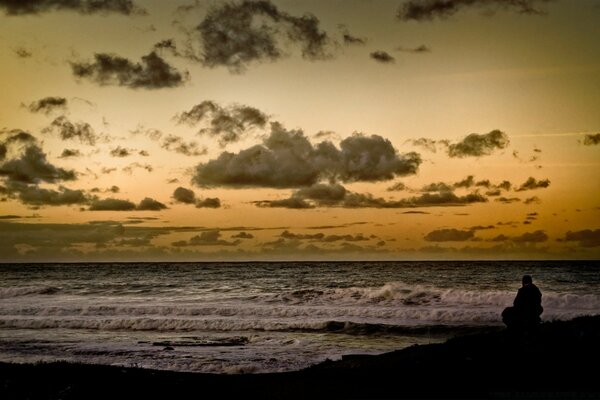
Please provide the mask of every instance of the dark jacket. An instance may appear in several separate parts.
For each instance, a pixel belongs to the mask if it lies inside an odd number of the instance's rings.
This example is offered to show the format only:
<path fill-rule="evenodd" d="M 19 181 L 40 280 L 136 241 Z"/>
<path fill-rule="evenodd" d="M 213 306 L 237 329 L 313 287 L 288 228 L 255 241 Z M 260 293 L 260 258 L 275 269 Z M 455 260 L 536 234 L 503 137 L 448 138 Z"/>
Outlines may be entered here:
<path fill-rule="evenodd" d="M 538 288 L 532 283 L 527 285 L 526 285 L 519 289 L 513 304 L 520 314 L 527 318 L 539 318 L 543 311 L 541 303 L 542 294 Z"/>

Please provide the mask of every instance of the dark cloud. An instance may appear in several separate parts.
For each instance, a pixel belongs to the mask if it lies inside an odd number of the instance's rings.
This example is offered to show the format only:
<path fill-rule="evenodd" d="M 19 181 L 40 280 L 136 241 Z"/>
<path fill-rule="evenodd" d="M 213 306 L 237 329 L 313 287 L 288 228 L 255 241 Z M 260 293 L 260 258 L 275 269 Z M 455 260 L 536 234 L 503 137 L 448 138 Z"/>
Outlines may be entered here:
<path fill-rule="evenodd" d="M 354 36 L 347 32 L 346 31 L 343 35 L 343 40 L 344 44 L 349 45 L 362 45 L 366 44 L 366 40 L 367 39 Z"/>
<path fill-rule="evenodd" d="M 537 243 L 544 242 L 548 240 L 548 236 L 543 230 L 538 230 L 533 232 L 527 232 L 519 236 L 512 238 L 512 241 L 519 243 Z"/>
<path fill-rule="evenodd" d="M 158 211 L 168 208 L 164 204 L 146 196 L 137 206 L 132 201 L 112 198 L 100 199 L 93 199 L 90 203 L 89 211 L 131 211 L 135 210 L 142 211 Z"/>
<path fill-rule="evenodd" d="M 47 161 L 46 155 L 41 148 L 33 144 L 27 146 L 23 152 L 19 157 L 8 160 L 0 164 L 0 176 L 5 177 L 8 182 L 35 184 L 42 182 L 53 183 L 63 181 L 75 180 L 76 176 L 74 170 L 67 170 L 54 166 Z"/>
<path fill-rule="evenodd" d="M 469 188 L 473 186 L 474 184 L 474 177 L 471 175 L 470 175 L 465 178 L 464 179 L 453 184 L 451 185 L 455 188 Z"/>
<path fill-rule="evenodd" d="M 386 190 L 389 191 L 403 191 L 408 189 L 406 185 L 402 182 L 398 182 L 393 185 L 387 188 Z"/>
<path fill-rule="evenodd" d="M 517 191 L 521 191 L 532 190 L 541 188 L 545 188 L 549 187 L 550 183 L 549 179 L 539 180 L 539 181 L 532 177 L 529 177 L 520 187 L 515 190 Z"/>
<path fill-rule="evenodd" d="M 330 243 L 340 241 L 355 242 L 364 241 L 368 241 L 372 239 L 361 234 L 353 235 L 348 234 L 346 235 L 326 235 L 322 233 L 310 234 L 295 234 L 286 230 L 281 233 L 280 237 L 285 239 L 296 240 L 309 240 L 317 242 Z"/>
<path fill-rule="evenodd" d="M 18 198 L 22 203 L 35 206 L 55 206 L 79 204 L 85 204 L 89 200 L 86 194 L 81 190 L 72 190 L 59 185 L 58 190 L 41 188 L 36 185 L 14 184 L 10 188 L 11 192 L 18 193 Z"/>
<path fill-rule="evenodd" d="M 493 225 L 481 226 L 483 225 L 478 225 L 476 226 L 470 227 L 469 229 L 473 231 L 482 230 L 487 230 L 493 229 L 497 228 Z"/>
<path fill-rule="evenodd" d="M 37 101 L 31 102 L 27 107 L 31 113 L 41 113 L 48 114 L 52 112 L 57 110 L 64 111 L 67 107 L 67 99 L 62 97 L 46 97 Z"/>
<path fill-rule="evenodd" d="M 309 60 L 316 60 L 328 58 L 328 48 L 330 41 L 326 32 L 320 30 L 319 21 L 314 15 L 306 14 L 300 17 L 295 17 L 281 11 L 268 0 L 228 2 L 214 6 L 209 10 L 204 19 L 196 28 L 202 40 L 201 57 L 193 55 L 192 57 L 200 60 L 205 66 L 212 67 L 224 66 L 237 73 L 244 71 L 251 62 L 275 61 L 285 56 L 285 51 L 282 46 L 284 40 L 289 44 L 299 44 L 302 49 L 302 56 Z"/>
<path fill-rule="evenodd" d="M 136 206 L 133 202 L 126 200 L 110 198 L 105 199 L 95 199 L 91 201 L 89 211 L 130 211 L 135 210 Z"/>
<path fill-rule="evenodd" d="M 236 246 L 241 243 L 240 239 L 231 242 L 224 240 L 220 239 L 221 235 L 220 231 L 215 230 L 201 232 L 199 235 L 194 236 L 188 241 L 181 241 L 173 242 L 172 245 L 176 247 L 195 246 Z"/>
<path fill-rule="evenodd" d="M 395 58 L 393 57 L 388 53 L 384 51 L 375 51 L 371 53 L 370 52 L 370 57 L 374 60 L 380 63 L 388 64 L 393 63 L 395 62 Z"/>
<path fill-rule="evenodd" d="M 472 240 L 474 237 L 474 230 L 442 229 L 434 230 L 425 235 L 424 239 L 427 241 L 439 242 L 456 241 L 463 241 Z"/>
<path fill-rule="evenodd" d="M 426 185 L 421 188 L 421 192 L 432 192 L 445 191 L 447 192 L 452 191 L 452 186 L 442 182 L 437 182 L 439 183 L 433 183 Z"/>
<path fill-rule="evenodd" d="M 485 195 L 491 197 L 500 196 L 501 194 L 502 193 L 500 189 L 494 189 L 485 192 Z"/>
<path fill-rule="evenodd" d="M 586 230 L 574 231 L 568 231 L 563 239 L 559 239 L 559 241 L 567 241 L 565 242 L 574 241 L 579 242 L 579 245 L 583 247 L 596 247 L 600 246 L 600 229 L 590 230 L 592 229 L 584 229 Z"/>
<path fill-rule="evenodd" d="M 251 234 L 243 231 L 231 236 L 231 238 L 244 239 L 253 239 L 254 237 L 255 236 Z"/>
<path fill-rule="evenodd" d="M 519 202 L 522 200 L 519 198 L 514 197 L 510 198 L 504 197 L 500 197 L 498 198 L 497 198 L 493 201 L 500 202 L 506 204 L 510 204 L 512 203 Z"/>
<path fill-rule="evenodd" d="M 20 58 L 29 58 L 33 56 L 32 52 L 27 49 L 23 47 L 18 47 L 13 49 L 14 53 Z"/>
<path fill-rule="evenodd" d="M 196 208 L 220 208 L 221 206 L 221 202 L 219 198 L 204 198 L 206 199 L 197 200 L 196 204 Z"/>
<path fill-rule="evenodd" d="M 141 164 L 137 162 L 134 162 L 125 167 L 122 168 L 122 171 L 128 174 L 132 174 L 134 169 L 143 169 L 147 171 L 147 172 L 151 172 L 153 171 L 153 167 L 149 164 Z"/>
<path fill-rule="evenodd" d="M 525 199 L 524 202 L 524 204 L 528 205 L 531 204 L 540 204 L 541 202 L 541 201 L 538 196 L 533 196 L 533 197 Z"/>
<path fill-rule="evenodd" d="M 197 166 L 193 182 L 199 186 L 260 187 L 280 188 L 310 186 L 324 179 L 339 179 L 345 182 L 363 181 L 372 182 L 392 179 L 397 176 L 402 176 L 416 173 L 421 160 L 417 153 L 398 154 L 389 140 L 376 135 L 367 136 L 356 134 L 341 141 L 339 150 L 329 140 L 312 145 L 301 130 L 287 131 L 279 124 L 273 122 L 270 136 L 264 140 L 264 144 L 252 146 L 237 153 L 224 152 L 217 158 Z"/>
<path fill-rule="evenodd" d="M 422 54 L 422 53 L 426 53 L 431 52 L 431 50 L 428 46 L 424 45 L 423 45 L 418 46 L 413 48 L 399 47 L 396 50 L 403 52 Z"/>
<path fill-rule="evenodd" d="M 149 153 L 145 150 L 141 150 L 137 153 L 141 156 L 146 157 L 150 156 L 149 155 Z"/>
<path fill-rule="evenodd" d="M 170 134 L 164 138 L 161 147 L 169 151 L 171 151 L 187 156 L 198 156 L 203 155 L 207 153 L 207 148 L 200 148 L 198 144 L 194 141 L 186 142 L 184 138 L 174 135 Z"/>
<path fill-rule="evenodd" d="M 421 211 L 411 211 L 413 210 L 409 211 L 402 212 L 402 214 L 418 214 L 429 215 L 432 213 Z"/>
<path fill-rule="evenodd" d="M 160 202 L 148 197 L 146 197 L 140 202 L 136 208 L 137 210 L 144 211 L 159 211 L 167 208 L 166 205 Z"/>
<path fill-rule="evenodd" d="M 90 145 L 95 145 L 96 141 L 99 140 L 99 136 L 94 131 L 90 124 L 83 122 L 72 123 L 65 116 L 61 116 L 54 119 L 50 125 L 42 130 L 43 133 L 54 133 L 60 135 L 61 139 L 66 140 L 77 138 L 82 143 Z"/>
<path fill-rule="evenodd" d="M 111 156 L 116 157 L 126 157 L 130 155 L 131 155 L 131 150 L 120 146 L 115 147 L 117 148 L 111 149 L 110 154 Z"/>
<path fill-rule="evenodd" d="M 484 8 L 492 11 L 500 9 L 514 10 L 522 14 L 543 14 L 543 11 L 535 7 L 540 3 L 544 3 L 551 0 L 411 0 L 404 3 L 399 10 L 397 16 L 400 20 L 407 21 L 413 20 L 418 21 L 433 20 L 437 18 L 442 19 L 452 16 L 462 10 L 473 8 Z"/>
<path fill-rule="evenodd" d="M 0 132 L 0 161 L 4 160 L 8 154 L 9 148 L 14 147 L 19 147 L 23 145 L 27 145 L 36 143 L 36 138 L 32 135 L 27 132 L 23 131 L 19 129 L 11 129 L 13 130 L 2 129 Z"/>
<path fill-rule="evenodd" d="M 494 130 L 486 134 L 479 134 L 473 133 L 465 137 L 462 141 L 448 146 L 448 155 L 451 157 L 457 157 L 461 158 L 466 157 L 477 157 L 489 155 L 495 150 L 499 149 L 503 149 L 507 147 L 509 143 L 509 138 L 505 133 L 499 130 Z"/>
<path fill-rule="evenodd" d="M 186 124 L 193 126 L 204 122 L 204 126 L 199 130 L 199 134 L 219 138 L 219 143 L 223 146 L 229 143 L 236 142 L 243 138 L 245 133 L 254 128 L 264 128 L 270 116 L 257 109 L 252 107 L 240 105 L 235 105 L 225 108 L 212 101 L 204 101 L 196 105 L 189 110 L 175 116 L 175 120 L 180 124 Z"/>
<path fill-rule="evenodd" d="M 497 190 L 498 189 L 501 189 L 506 191 L 510 190 L 512 185 L 510 181 L 505 180 L 500 183 L 501 184 L 496 185 Z"/>
<path fill-rule="evenodd" d="M 195 194 L 192 190 L 181 187 L 178 187 L 174 190 L 173 194 L 173 198 L 178 202 L 184 203 L 187 204 L 194 204 L 196 200 L 195 195 Z"/>
<path fill-rule="evenodd" d="M 0 0 L 0 9 L 4 9 L 6 15 L 19 15 L 36 14 L 53 11 L 74 11 L 83 14 L 100 14 L 115 13 L 128 15 L 135 14 L 145 14 L 144 10 L 135 5 L 134 1 L 128 0 Z"/>
<path fill-rule="evenodd" d="M 583 144 L 589 146 L 596 145 L 600 144 L 600 133 L 596 133 L 598 134 L 586 134 L 584 138 Z"/>
<path fill-rule="evenodd" d="M 487 202 L 486 198 L 477 193 L 473 193 L 462 196 L 458 196 L 452 192 L 445 191 L 437 193 L 425 193 L 420 196 L 397 200 L 389 200 L 375 197 L 370 194 L 352 193 L 339 184 L 315 184 L 315 185 L 295 191 L 290 198 L 280 200 L 258 201 L 254 203 L 260 207 L 304 209 L 318 207 L 367 208 L 403 208 L 437 206 L 457 206 L 480 202 Z"/>
<path fill-rule="evenodd" d="M 75 149 L 64 149 L 59 158 L 67 158 L 78 157 L 82 156 L 82 154 L 79 150 Z"/>
<path fill-rule="evenodd" d="M 141 63 L 135 63 L 126 58 L 111 54 L 101 53 L 95 53 L 93 62 L 71 62 L 72 72 L 76 77 L 87 79 L 100 85 L 114 85 L 123 86 L 135 89 L 141 88 L 146 89 L 152 89 L 171 88 L 184 85 L 189 79 L 189 74 L 186 72 L 181 73 L 153 51 L 147 55 L 141 57 Z"/>
<path fill-rule="evenodd" d="M 421 138 L 417 139 L 412 139 L 408 141 L 414 146 L 416 146 L 421 147 L 430 151 L 434 153 L 436 153 L 437 149 L 436 145 L 438 141 L 432 139 L 426 138 Z"/>

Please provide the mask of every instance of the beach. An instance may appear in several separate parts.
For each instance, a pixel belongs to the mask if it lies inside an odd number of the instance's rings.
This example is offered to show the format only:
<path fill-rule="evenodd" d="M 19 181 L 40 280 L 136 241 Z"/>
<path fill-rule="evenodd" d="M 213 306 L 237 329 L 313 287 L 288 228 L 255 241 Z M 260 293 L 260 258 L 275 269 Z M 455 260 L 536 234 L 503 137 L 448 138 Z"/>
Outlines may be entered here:
<path fill-rule="evenodd" d="M 65 363 L 14 364 L 0 363 L 0 398 L 14 399 L 189 398 L 263 398 L 267 399 L 314 398 L 364 398 L 433 399 L 456 398 L 515 399 L 590 399 L 600 398 L 600 382 L 597 378 L 596 363 L 600 354 L 600 317 L 596 316 L 563 321 L 542 323 L 538 332 L 514 333 L 503 329 L 490 332 L 456 337 L 440 344 L 417 345 L 401 350 L 374 356 L 347 356 L 337 361 L 327 361 L 299 371 L 279 373 L 230 375 L 163 371 L 133 368 Z"/>

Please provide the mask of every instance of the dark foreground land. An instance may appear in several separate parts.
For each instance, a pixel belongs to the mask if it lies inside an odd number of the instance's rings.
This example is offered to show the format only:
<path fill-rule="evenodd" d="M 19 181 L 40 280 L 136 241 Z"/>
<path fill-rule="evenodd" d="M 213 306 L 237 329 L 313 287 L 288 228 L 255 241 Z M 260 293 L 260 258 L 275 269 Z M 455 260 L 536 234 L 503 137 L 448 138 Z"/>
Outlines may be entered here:
<path fill-rule="evenodd" d="M 523 334 L 504 330 L 454 338 L 442 344 L 423 345 L 380 355 L 347 357 L 340 361 L 329 361 L 301 371 L 275 374 L 221 375 L 171 372 L 118 367 L 56 363 L 29 365 L 0 363 L 0 399 L 153 399 L 232 398 L 333 399 L 340 398 L 359 399 L 382 398 L 415 399 L 431 398 L 552 399 L 600 399 L 600 316 L 578 318 L 570 321 L 543 323 L 538 332 Z"/>

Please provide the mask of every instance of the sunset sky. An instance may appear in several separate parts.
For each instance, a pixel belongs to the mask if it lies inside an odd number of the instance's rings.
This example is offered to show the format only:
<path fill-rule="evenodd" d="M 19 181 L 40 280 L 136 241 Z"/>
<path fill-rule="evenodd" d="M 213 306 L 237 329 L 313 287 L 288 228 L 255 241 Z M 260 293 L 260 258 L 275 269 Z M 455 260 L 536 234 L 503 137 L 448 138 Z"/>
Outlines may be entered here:
<path fill-rule="evenodd" d="M 0 261 L 304 260 L 359 259 L 584 259 L 600 257 L 600 1 L 402 0 L 205 1 L 115 0 L 0 0 Z"/>

